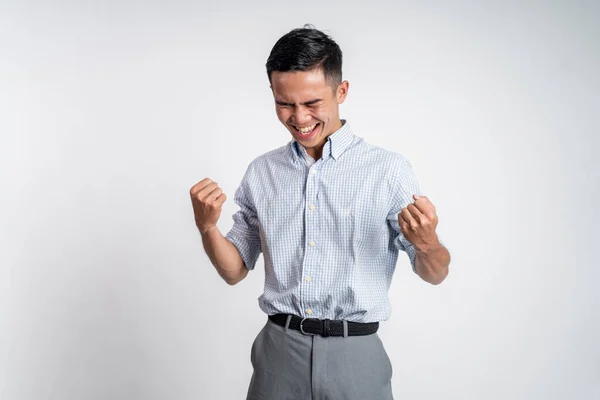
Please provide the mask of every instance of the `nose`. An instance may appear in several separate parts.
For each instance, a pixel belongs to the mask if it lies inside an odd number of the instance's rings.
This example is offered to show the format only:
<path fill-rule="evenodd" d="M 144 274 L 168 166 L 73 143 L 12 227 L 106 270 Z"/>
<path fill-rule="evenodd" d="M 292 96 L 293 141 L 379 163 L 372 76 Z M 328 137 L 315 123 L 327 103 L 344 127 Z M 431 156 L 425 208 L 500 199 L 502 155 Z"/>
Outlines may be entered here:
<path fill-rule="evenodd" d="M 296 124 L 301 125 L 306 123 L 310 121 L 312 118 L 310 114 L 306 108 L 301 106 L 297 106 L 296 108 L 295 106 L 294 112 L 292 116 L 292 121 Z"/>

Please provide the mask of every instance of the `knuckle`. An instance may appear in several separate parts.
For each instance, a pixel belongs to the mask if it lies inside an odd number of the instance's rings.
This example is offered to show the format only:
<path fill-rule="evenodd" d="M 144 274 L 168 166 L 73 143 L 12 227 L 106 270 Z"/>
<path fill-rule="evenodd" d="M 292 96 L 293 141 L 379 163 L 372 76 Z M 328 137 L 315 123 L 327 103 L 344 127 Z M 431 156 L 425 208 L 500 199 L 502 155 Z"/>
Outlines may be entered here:
<path fill-rule="evenodd" d="M 206 178 L 204 178 L 195 185 L 196 186 L 200 187 L 198 188 L 202 188 L 204 187 L 208 184 L 210 183 L 210 179 Z"/>

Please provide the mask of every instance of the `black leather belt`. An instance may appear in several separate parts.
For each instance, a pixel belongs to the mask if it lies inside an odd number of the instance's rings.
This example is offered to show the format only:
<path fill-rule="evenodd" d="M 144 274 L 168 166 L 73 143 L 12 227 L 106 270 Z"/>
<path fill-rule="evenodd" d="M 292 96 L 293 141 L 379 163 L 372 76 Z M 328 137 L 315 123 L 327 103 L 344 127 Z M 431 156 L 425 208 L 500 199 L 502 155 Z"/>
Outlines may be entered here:
<path fill-rule="evenodd" d="M 302 318 L 293 314 L 288 328 L 299 331 L 306 335 L 320 335 L 324 337 L 333 336 L 344 336 L 344 328 L 342 320 L 336 320 L 309 318 Z M 360 336 L 369 335 L 377 332 L 379 326 L 379 322 L 362 323 L 347 321 L 348 329 L 348 336 Z M 268 316 L 269 320 L 281 326 L 285 326 L 289 314 L 276 314 Z"/>

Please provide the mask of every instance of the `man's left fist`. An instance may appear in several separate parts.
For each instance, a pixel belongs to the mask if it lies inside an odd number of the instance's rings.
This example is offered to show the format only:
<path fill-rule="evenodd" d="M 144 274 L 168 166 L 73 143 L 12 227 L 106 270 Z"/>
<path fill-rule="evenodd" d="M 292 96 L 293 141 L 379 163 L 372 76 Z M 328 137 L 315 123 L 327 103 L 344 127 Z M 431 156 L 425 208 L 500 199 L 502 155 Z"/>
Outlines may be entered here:
<path fill-rule="evenodd" d="M 441 244 L 435 231 L 438 223 L 438 219 L 435 207 L 426 196 L 419 196 L 413 195 L 415 202 L 402 209 L 398 216 L 398 221 L 402 233 L 407 240 L 412 243 L 417 251 L 425 253 L 438 248 Z"/>

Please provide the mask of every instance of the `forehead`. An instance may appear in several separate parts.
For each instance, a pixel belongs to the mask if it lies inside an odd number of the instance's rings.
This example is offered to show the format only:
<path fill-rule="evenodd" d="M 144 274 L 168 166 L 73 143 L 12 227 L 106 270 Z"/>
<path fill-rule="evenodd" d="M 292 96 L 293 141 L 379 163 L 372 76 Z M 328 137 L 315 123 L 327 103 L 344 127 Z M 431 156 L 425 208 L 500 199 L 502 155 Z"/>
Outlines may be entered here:
<path fill-rule="evenodd" d="M 275 95 L 280 97 L 289 99 L 296 98 L 301 99 L 301 98 L 314 96 L 318 94 L 321 95 L 326 91 L 331 92 L 331 88 L 330 83 L 326 81 L 322 69 L 318 68 L 310 71 L 296 71 L 284 72 L 274 71 L 271 76 L 271 86 Z"/>

